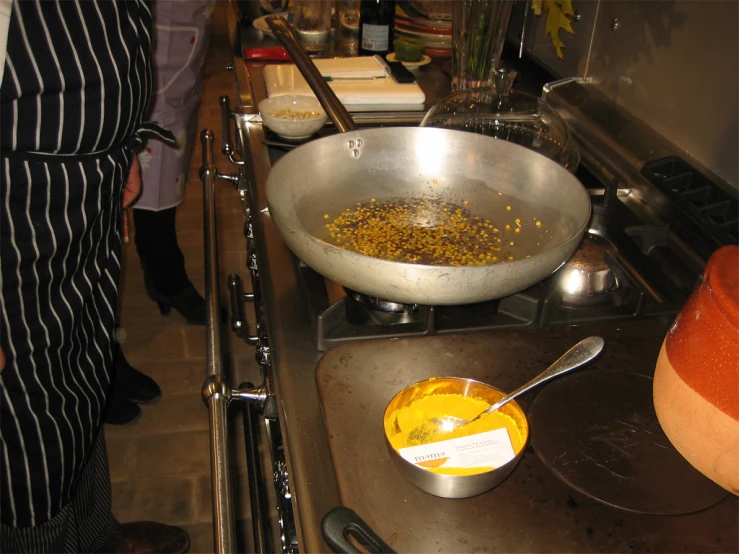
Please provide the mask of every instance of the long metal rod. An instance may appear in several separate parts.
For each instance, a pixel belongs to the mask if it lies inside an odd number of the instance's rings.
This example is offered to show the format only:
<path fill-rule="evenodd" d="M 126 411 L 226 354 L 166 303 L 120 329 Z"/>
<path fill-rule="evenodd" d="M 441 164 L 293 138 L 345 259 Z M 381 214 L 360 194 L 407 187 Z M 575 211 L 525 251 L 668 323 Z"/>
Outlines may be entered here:
<path fill-rule="evenodd" d="M 217 235 L 215 209 L 215 184 L 217 177 L 217 170 L 213 162 L 213 146 L 214 138 L 212 130 L 206 129 L 201 132 L 201 139 L 203 163 L 200 169 L 200 176 L 204 186 L 203 193 L 205 274 L 206 302 L 206 328 L 208 375 L 217 375 L 222 374 L 221 368 L 222 364 L 220 348 L 218 261 L 217 254 Z"/>
<path fill-rule="evenodd" d="M 214 546 L 216 554 L 224 554 L 236 552 L 235 544 L 234 513 L 229 465 L 228 445 L 225 439 L 225 432 L 227 424 L 228 398 L 224 396 L 213 396 L 208 403 L 210 431 L 211 456 L 212 495 L 214 530 Z"/>
<path fill-rule="evenodd" d="M 200 169 L 200 175 L 203 185 L 205 274 L 205 293 L 207 308 L 206 340 L 207 346 L 207 369 L 208 377 L 203 389 L 203 395 L 209 411 L 211 453 L 212 496 L 215 552 L 221 554 L 235 552 L 235 526 L 227 436 L 227 412 L 231 392 L 222 373 L 222 357 L 220 345 L 220 319 L 216 221 L 215 210 L 215 184 L 217 177 L 217 171 L 213 163 L 213 131 L 206 129 L 201 132 L 201 141 L 203 157 L 203 164 Z"/>
<path fill-rule="evenodd" d="M 255 553 L 263 554 L 271 551 L 268 531 L 268 518 L 263 485 L 262 467 L 260 462 L 259 445 L 259 434 L 258 417 L 250 403 L 246 402 L 242 404 L 249 490 Z M 254 388 L 251 383 L 242 383 L 238 389 Z"/>

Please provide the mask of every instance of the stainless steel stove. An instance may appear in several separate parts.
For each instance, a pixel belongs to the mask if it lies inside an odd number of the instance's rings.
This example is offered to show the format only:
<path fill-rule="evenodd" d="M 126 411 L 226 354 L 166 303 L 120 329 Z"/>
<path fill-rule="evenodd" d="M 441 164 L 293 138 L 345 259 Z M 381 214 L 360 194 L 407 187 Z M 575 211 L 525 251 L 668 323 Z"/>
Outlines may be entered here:
<path fill-rule="evenodd" d="M 722 244 L 736 241 L 736 200 L 720 186 L 702 179 L 700 194 L 674 176 L 694 170 L 646 128 L 620 141 L 605 133 L 600 121 L 628 120 L 586 83 L 570 80 L 545 86 L 545 97 L 570 124 L 584 159 L 577 174 L 590 194 L 594 211 L 589 234 L 575 257 L 550 278 L 512 297 L 479 304 L 449 307 L 404 305 L 358 295 L 324 279 L 292 255 L 270 218 L 264 187 L 271 166 L 288 148 L 267 144 L 275 140 L 260 124 L 254 107 L 265 93 L 259 64 L 251 67 L 235 67 L 241 98 L 223 120 L 236 122 L 236 144 L 224 147 L 240 165 L 238 184 L 244 198 L 249 269 L 257 303 L 258 327 L 251 337 L 267 376 L 265 419 L 273 442 L 273 459 L 282 527 L 282 545 L 272 545 L 271 550 L 312 552 L 327 551 L 320 522 L 333 508 L 343 505 L 354 509 L 391 547 L 399 551 L 584 551 L 734 552 L 739 550 L 738 500 L 701 476 L 680 457 L 661 433 L 651 403 L 651 377 L 664 334 L 699 279 L 708 255 Z M 432 376 L 465 376 L 509 390 L 531 378 L 578 340 L 594 333 L 606 338 L 606 350 L 590 369 L 552 384 L 521 401 L 532 423 L 532 440 L 519 467 L 499 488 L 469 500 L 444 500 L 413 488 L 393 467 L 383 445 L 382 410 L 393 395 L 408 384 Z M 417 124 L 423 113 L 355 114 L 366 125 Z M 231 286 L 239 303 L 238 281 Z"/>
<path fill-rule="evenodd" d="M 455 306 L 400 305 L 368 298 L 351 291 L 339 290 L 338 285 L 327 281 L 299 260 L 295 262 L 317 349 L 324 351 L 338 344 L 356 340 L 442 334 L 472 331 L 542 328 L 677 314 L 698 280 L 699 274 L 675 254 L 671 244 L 669 226 L 664 224 L 644 224 L 619 201 L 617 183 L 601 185 L 584 166 L 576 173 L 584 183 L 589 184 L 593 209 L 590 230 L 580 247 L 563 268 L 544 281 L 517 294 L 489 302 Z"/>

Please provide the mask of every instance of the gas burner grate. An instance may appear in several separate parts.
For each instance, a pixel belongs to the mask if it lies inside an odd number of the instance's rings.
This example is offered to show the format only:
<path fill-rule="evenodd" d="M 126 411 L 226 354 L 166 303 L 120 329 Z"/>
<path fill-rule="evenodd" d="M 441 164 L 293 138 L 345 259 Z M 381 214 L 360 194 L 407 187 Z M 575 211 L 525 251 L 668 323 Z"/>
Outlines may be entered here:
<path fill-rule="evenodd" d="M 339 298 L 332 298 L 324 278 L 295 258 L 296 267 L 312 330 L 313 340 L 318 351 L 326 351 L 338 345 L 353 341 L 502 330 L 529 329 L 589 324 L 606 320 L 619 321 L 677 313 L 684 300 L 684 295 L 667 294 L 655 302 L 650 294 L 650 287 L 633 274 L 634 268 L 627 265 L 623 258 L 606 254 L 607 261 L 620 285 L 597 302 L 579 302 L 573 305 L 568 303 L 559 286 L 550 278 L 514 295 L 500 299 L 481 303 L 452 306 L 415 306 L 401 313 L 378 312 L 361 305 L 345 293 Z"/>
<path fill-rule="evenodd" d="M 704 230 L 723 244 L 739 244 L 739 202 L 683 160 L 676 156 L 672 156 L 645 164 L 642 170 L 642 175 L 676 203 L 699 221 Z"/>

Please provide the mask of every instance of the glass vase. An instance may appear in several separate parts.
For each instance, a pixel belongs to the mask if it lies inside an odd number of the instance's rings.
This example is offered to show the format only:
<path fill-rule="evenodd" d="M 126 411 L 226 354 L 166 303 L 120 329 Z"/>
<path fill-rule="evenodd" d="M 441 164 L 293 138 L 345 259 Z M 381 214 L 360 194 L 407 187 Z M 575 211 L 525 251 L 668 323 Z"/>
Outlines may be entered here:
<path fill-rule="evenodd" d="M 452 3 L 452 33 L 453 37 L 452 48 L 452 90 L 492 86 L 491 71 L 497 68 L 500 59 L 513 5 L 513 0 L 457 0 Z"/>

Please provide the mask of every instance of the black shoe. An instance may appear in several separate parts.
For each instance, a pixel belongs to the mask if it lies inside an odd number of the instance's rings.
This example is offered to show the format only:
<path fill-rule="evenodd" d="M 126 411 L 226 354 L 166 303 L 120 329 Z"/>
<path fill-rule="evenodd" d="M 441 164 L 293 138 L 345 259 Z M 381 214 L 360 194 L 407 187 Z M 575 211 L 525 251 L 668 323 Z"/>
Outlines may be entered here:
<path fill-rule="evenodd" d="M 180 312 L 190 325 L 205 325 L 206 321 L 206 301 L 198 292 L 192 283 L 188 280 L 184 288 L 174 294 L 166 294 L 159 292 L 155 286 L 152 278 L 145 264 L 142 261 L 142 266 L 144 277 L 145 290 L 150 298 L 158 304 L 161 315 L 168 316 L 173 308 Z"/>
<path fill-rule="evenodd" d="M 149 297 L 156 302 L 159 308 L 161 315 L 168 316 L 173 308 L 179 312 L 186 320 L 190 325 L 206 325 L 207 313 L 207 306 L 206 301 L 199 293 L 192 283 L 185 277 L 187 284 L 175 294 L 164 294 L 155 288 L 154 283 L 147 269 L 146 265 L 142 262 L 142 267 L 144 278 L 145 289 Z M 225 309 L 221 308 L 220 313 L 220 323 L 228 323 L 228 313 Z"/>
<path fill-rule="evenodd" d="M 116 356 L 115 365 L 115 388 L 135 403 L 150 403 L 161 397 L 161 389 L 153 379 L 131 366 L 126 359 L 122 352 L 119 351 Z"/>
<path fill-rule="evenodd" d="M 109 395 L 108 404 L 104 416 L 104 422 L 111 425 L 125 425 L 136 421 L 142 414 L 142 409 L 121 392 L 114 384 L 111 388 Z"/>
<path fill-rule="evenodd" d="M 206 302 L 191 283 L 185 288 L 173 295 L 164 295 L 154 290 L 150 291 L 149 295 L 158 305 L 160 312 L 163 316 L 168 316 L 173 308 L 179 312 L 186 320 L 191 325 L 206 325 Z"/>

